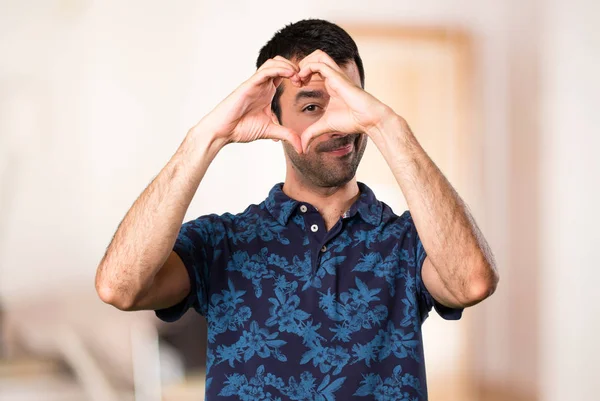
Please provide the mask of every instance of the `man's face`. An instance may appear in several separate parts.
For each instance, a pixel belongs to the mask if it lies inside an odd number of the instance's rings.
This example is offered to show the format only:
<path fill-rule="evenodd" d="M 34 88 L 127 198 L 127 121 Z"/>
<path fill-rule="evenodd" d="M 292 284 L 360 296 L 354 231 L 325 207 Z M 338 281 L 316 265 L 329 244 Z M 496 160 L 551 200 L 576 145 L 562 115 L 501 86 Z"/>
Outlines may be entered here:
<path fill-rule="evenodd" d="M 328 133 L 315 138 L 310 145 L 310 150 L 306 153 L 298 154 L 290 144 L 284 142 L 284 149 L 293 166 L 301 176 L 316 186 L 325 187 L 336 187 L 344 185 L 353 178 L 366 148 L 367 138 L 365 134 L 351 133 Z M 282 83 L 283 91 L 279 100 L 281 111 L 281 124 L 300 134 L 322 116 L 329 102 L 329 97 L 322 78 L 318 75 L 313 75 L 309 84 L 300 88 L 292 85 L 286 78 Z M 358 69 L 354 61 L 349 61 L 342 69 L 356 85 L 361 86 Z"/>

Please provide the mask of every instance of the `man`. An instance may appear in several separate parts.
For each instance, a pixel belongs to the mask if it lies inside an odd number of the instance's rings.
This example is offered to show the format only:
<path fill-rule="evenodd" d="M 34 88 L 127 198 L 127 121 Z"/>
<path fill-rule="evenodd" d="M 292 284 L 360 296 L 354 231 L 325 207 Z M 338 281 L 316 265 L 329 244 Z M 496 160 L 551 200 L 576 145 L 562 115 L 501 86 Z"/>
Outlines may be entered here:
<path fill-rule="evenodd" d="M 363 90 L 365 72 L 355 43 L 343 29 L 323 20 L 306 20 L 284 27 L 262 48 L 257 63 L 258 71 L 190 130 L 176 153 L 127 213 L 97 270 L 96 287 L 102 300 L 124 310 L 154 309 L 159 318 L 173 322 L 191 307 L 208 319 L 207 399 L 274 400 L 331 400 L 336 399 L 427 400 L 421 326 L 432 306 L 445 319 L 460 319 L 463 308 L 476 304 L 494 292 L 498 279 L 493 259 L 485 241 L 461 199 L 417 142 L 404 118 Z M 287 169 L 285 183 L 274 186 L 266 200 L 236 215 L 205 215 L 180 226 L 186 211 L 211 161 L 226 144 L 266 138 L 283 141 Z M 356 182 L 355 174 L 369 137 L 385 157 L 411 209 L 398 217 L 364 184 Z"/>

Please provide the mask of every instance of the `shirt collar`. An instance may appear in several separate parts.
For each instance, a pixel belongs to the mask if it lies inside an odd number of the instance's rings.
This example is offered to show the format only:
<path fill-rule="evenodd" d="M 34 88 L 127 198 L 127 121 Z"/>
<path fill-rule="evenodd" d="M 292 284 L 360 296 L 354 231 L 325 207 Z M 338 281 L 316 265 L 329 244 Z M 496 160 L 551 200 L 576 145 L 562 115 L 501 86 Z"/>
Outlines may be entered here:
<path fill-rule="evenodd" d="M 360 192 L 360 196 L 351 207 L 342 217 L 349 218 L 353 217 L 358 213 L 363 220 L 368 223 L 375 226 L 380 225 L 382 218 L 382 203 L 377 200 L 372 190 L 364 183 L 358 182 Z M 271 190 L 265 202 L 265 207 L 269 212 L 280 224 L 286 226 L 291 216 L 300 202 L 289 197 L 282 191 L 283 183 L 277 183 Z"/>
<path fill-rule="evenodd" d="M 273 187 L 269 193 L 269 195 L 265 201 L 265 205 L 270 214 L 282 225 L 286 225 L 291 215 L 299 203 L 299 202 L 291 198 L 282 191 L 283 183 L 278 183 Z"/>
<path fill-rule="evenodd" d="M 381 223 L 383 206 L 381 202 L 377 200 L 372 190 L 364 183 L 358 182 L 359 189 L 361 195 L 357 200 L 345 214 L 346 217 L 353 217 L 357 212 L 364 221 L 372 225 L 377 226 Z"/>

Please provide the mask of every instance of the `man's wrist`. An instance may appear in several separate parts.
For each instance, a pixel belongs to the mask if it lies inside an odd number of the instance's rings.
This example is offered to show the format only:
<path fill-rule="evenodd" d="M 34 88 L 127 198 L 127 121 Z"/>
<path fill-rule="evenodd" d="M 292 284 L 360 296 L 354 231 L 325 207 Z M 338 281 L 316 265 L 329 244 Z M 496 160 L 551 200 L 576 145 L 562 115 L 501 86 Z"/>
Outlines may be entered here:
<path fill-rule="evenodd" d="M 390 108 L 386 107 L 383 111 L 375 124 L 367 130 L 366 134 L 376 143 L 386 143 L 392 141 L 399 136 L 405 136 L 408 129 L 408 126 L 405 120 Z"/>
<path fill-rule="evenodd" d="M 195 157 L 200 157 L 207 156 L 212 160 L 227 143 L 227 141 L 221 137 L 217 135 L 216 130 L 200 121 L 200 122 L 191 128 L 188 132 L 184 140 L 183 146 L 185 147 L 187 152 L 191 153 Z"/>
<path fill-rule="evenodd" d="M 384 157 L 389 160 L 402 160 L 408 161 L 415 157 L 419 147 L 420 147 L 409 126 L 405 119 L 396 113 L 391 108 L 383 116 L 376 125 L 373 126 L 367 133 Z"/>

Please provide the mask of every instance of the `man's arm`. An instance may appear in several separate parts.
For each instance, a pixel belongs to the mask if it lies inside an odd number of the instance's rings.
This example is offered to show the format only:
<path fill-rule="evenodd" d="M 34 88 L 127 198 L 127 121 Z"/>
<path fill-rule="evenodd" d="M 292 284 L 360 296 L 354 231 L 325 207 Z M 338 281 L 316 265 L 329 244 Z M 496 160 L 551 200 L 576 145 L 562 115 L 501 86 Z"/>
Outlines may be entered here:
<path fill-rule="evenodd" d="M 160 309 L 176 304 L 189 293 L 190 285 L 187 273 L 183 264 L 179 258 L 172 250 L 186 212 L 203 176 L 219 150 L 220 144 L 214 141 L 210 132 L 202 132 L 203 127 L 199 125 L 190 130 L 182 144 L 168 163 L 135 202 L 119 226 L 97 270 L 96 281 L 97 292 L 103 301 L 123 310 L 150 309 Z"/>
<path fill-rule="evenodd" d="M 298 75 L 302 82 L 307 81 L 314 74 L 320 74 L 325 80 L 325 84 L 330 97 L 329 103 L 323 116 L 301 134 L 303 149 L 308 149 L 313 138 L 328 132 L 362 132 L 370 137 L 386 159 L 406 199 L 427 256 L 422 267 L 422 278 L 427 289 L 437 302 L 449 307 L 465 307 L 478 303 L 493 293 L 499 280 L 493 257 L 486 242 L 465 205 L 456 192 L 418 143 L 405 121 L 387 106 L 355 84 L 326 53 L 317 50 L 300 62 L 300 71 Z"/>
<path fill-rule="evenodd" d="M 300 139 L 296 133 L 275 123 L 269 107 L 281 79 L 295 77 L 299 68 L 288 60 L 278 56 L 265 62 L 252 77 L 242 84 L 189 131 L 185 139 L 173 157 L 135 202 L 124 218 L 97 269 L 96 290 L 103 301 L 123 310 L 162 309 L 175 305 L 186 297 L 192 288 L 186 268 L 179 256 L 172 251 L 184 217 L 194 195 L 211 162 L 222 147 L 231 142 L 249 142 L 259 139 L 276 139 L 290 142 L 297 150 L 301 149 Z"/>
<path fill-rule="evenodd" d="M 370 136 L 382 153 L 393 173 L 404 195 L 427 256 L 422 267 L 422 276 L 425 286 L 436 301 L 448 307 L 465 307 L 473 305 L 488 297 L 494 292 L 499 279 L 492 254 L 488 245 L 465 204 L 448 181 L 422 148 L 414 136 L 405 120 L 388 108 L 379 123 L 371 129 Z"/>

